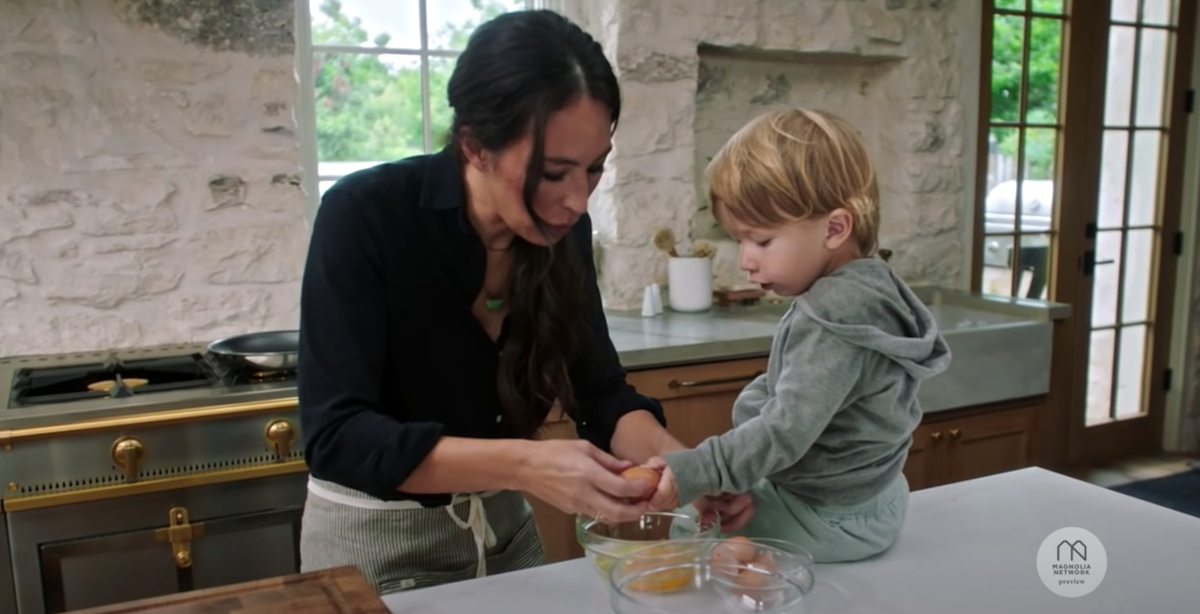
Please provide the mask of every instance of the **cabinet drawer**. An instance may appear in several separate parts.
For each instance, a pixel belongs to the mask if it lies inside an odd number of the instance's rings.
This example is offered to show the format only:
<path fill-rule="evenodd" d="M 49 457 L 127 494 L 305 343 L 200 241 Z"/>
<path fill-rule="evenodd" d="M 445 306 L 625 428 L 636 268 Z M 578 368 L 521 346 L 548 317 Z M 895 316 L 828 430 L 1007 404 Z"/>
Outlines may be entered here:
<path fill-rule="evenodd" d="M 628 373 L 627 379 L 640 393 L 657 399 L 666 400 L 723 392 L 738 392 L 747 385 L 756 377 L 767 370 L 767 357 L 756 358 L 636 371 Z"/>

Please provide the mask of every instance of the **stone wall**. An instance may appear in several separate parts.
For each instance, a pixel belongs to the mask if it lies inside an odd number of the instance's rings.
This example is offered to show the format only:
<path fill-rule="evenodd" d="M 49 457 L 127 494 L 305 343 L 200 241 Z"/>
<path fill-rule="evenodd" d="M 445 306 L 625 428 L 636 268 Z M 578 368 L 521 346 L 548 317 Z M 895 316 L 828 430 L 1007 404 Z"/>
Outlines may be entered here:
<path fill-rule="evenodd" d="M 670 227 L 682 240 L 715 236 L 710 215 L 706 215 L 702 173 L 707 158 L 745 121 L 767 110 L 797 104 L 833 110 L 860 125 L 880 164 L 883 218 L 881 244 L 895 252 L 891 264 L 910 282 L 965 287 L 973 179 L 977 54 L 980 8 L 973 3 L 953 0 L 609 0 L 576 4 L 573 14 L 602 42 L 619 69 L 626 100 L 608 171 L 593 200 L 605 298 L 609 308 L 630 309 L 639 307 L 642 287 L 654 281 L 665 285 L 665 259 L 648 241 L 655 227 Z M 736 267 L 736 245 L 722 240 L 716 265 L 717 285 L 735 284 L 745 280 Z"/>
<path fill-rule="evenodd" d="M 222 0 L 0 0 L 0 259 L 0 356 L 83 350 L 210 339 L 241 332 L 295 326 L 299 280 L 307 237 L 292 108 L 296 94 L 292 0 L 262 0 L 242 3 L 233 10 Z"/>
<path fill-rule="evenodd" d="M 292 0 L 60 0 L 0 0 L 0 332 L 0 356 L 207 340 L 235 333 L 295 326 L 299 280 L 307 238 L 292 106 L 296 98 Z M 668 226 L 682 238 L 712 236 L 700 179 L 705 159 L 735 128 L 761 110 L 798 103 L 841 110 L 862 127 L 879 156 L 885 197 L 883 240 L 900 272 L 910 281 L 963 285 L 969 225 L 977 47 L 979 7 L 960 0 L 555 0 L 599 37 L 622 77 L 626 107 L 608 171 L 593 199 L 604 293 L 610 308 L 638 308 L 643 285 L 665 281 L 665 260 L 647 242 L 654 227 Z M 718 284 L 738 282 L 734 244 L 722 240 L 717 266 Z"/>

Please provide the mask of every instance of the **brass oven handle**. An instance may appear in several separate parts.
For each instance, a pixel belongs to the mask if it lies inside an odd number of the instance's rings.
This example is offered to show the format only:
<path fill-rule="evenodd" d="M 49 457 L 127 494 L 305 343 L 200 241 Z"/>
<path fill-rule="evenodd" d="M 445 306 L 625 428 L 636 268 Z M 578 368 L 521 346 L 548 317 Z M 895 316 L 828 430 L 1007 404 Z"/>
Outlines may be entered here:
<path fill-rule="evenodd" d="M 147 454 L 145 446 L 139 439 L 132 437 L 121 437 L 114 442 L 111 449 L 111 456 L 114 464 L 123 470 L 126 482 L 133 482 L 137 480 L 140 467 Z"/>
<path fill-rule="evenodd" d="M 191 547 L 191 542 L 204 536 L 205 531 L 204 522 L 190 523 L 188 510 L 183 507 L 175 507 L 168 510 L 169 522 L 168 527 L 155 529 L 155 540 L 160 543 L 170 543 L 172 548 L 172 558 L 178 568 L 190 568 L 193 562 Z"/>
<path fill-rule="evenodd" d="M 692 381 L 681 381 L 673 379 L 668 382 L 668 387 L 672 389 L 706 386 L 745 381 L 750 381 L 763 374 L 763 371 L 759 370 L 749 375 L 735 376 Z"/>
<path fill-rule="evenodd" d="M 264 437 L 275 452 L 277 461 L 282 462 L 290 458 L 291 454 L 291 444 L 295 437 L 295 429 L 289 421 L 284 419 L 277 419 L 269 422 L 266 426 L 264 432 Z"/>

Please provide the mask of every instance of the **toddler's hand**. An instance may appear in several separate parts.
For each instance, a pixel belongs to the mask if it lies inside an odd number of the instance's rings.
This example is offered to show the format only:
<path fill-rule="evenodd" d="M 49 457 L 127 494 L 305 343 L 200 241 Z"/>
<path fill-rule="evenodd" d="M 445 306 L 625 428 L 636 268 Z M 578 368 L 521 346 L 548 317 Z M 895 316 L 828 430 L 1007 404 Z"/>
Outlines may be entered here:
<path fill-rule="evenodd" d="M 732 494 L 728 493 L 716 496 L 703 496 L 693 502 L 693 506 L 703 515 L 715 512 L 721 516 L 721 531 L 726 533 L 735 531 L 743 527 L 752 517 L 755 511 L 753 501 L 749 493 Z"/>
<path fill-rule="evenodd" d="M 661 457 L 653 457 L 646 462 L 645 466 L 658 471 L 661 477 L 657 488 L 649 503 L 651 510 L 660 511 L 669 511 L 677 509 L 679 506 L 677 490 L 673 474 L 670 468 Z"/>

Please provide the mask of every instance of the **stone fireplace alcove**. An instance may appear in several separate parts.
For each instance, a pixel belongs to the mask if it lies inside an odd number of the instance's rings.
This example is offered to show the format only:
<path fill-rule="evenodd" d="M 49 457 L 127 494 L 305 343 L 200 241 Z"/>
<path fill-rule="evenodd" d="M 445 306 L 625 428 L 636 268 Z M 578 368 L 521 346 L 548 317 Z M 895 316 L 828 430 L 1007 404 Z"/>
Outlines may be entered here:
<path fill-rule="evenodd" d="M 736 268 L 736 246 L 715 229 L 707 211 L 703 174 L 708 157 L 745 122 L 764 111 L 790 106 L 819 107 L 838 113 L 860 128 L 878 164 L 882 204 L 881 245 L 893 250 L 892 266 L 910 283 L 963 286 L 969 230 L 977 91 L 979 6 L 958 0 L 607 0 L 577 4 L 571 13 L 600 40 L 617 64 L 625 103 L 608 168 L 592 203 L 605 301 L 611 309 L 637 309 L 646 283 L 665 283 L 665 258 L 650 245 L 650 236 L 657 227 L 670 227 L 685 246 L 696 238 L 717 239 L 716 284 L 737 284 L 745 278 Z"/>
<path fill-rule="evenodd" d="M 895 80 L 901 60 L 809 54 L 740 52 L 721 48 L 701 46 L 700 50 L 696 99 L 694 164 L 698 212 L 693 221 L 692 235 L 698 238 L 720 239 L 725 237 L 710 216 L 704 173 L 708 161 L 732 135 L 754 117 L 770 111 L 798 107 L 822 109 L 838 114 L 857 127 L 873 153 L 884 203 L 896 203 L 904 201 L 904 194 L 896 189 L 905 182 L 897 153 L 903 153 L 905 143 L 897 142 L 889 127 L 903 123 L 906 111 L 886 94 L 897 87 Z M 885 211 L 882 227 L 895 228 L 894 210 Z"/>

